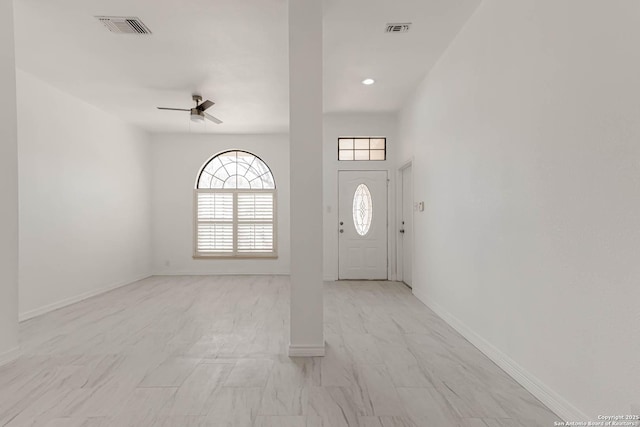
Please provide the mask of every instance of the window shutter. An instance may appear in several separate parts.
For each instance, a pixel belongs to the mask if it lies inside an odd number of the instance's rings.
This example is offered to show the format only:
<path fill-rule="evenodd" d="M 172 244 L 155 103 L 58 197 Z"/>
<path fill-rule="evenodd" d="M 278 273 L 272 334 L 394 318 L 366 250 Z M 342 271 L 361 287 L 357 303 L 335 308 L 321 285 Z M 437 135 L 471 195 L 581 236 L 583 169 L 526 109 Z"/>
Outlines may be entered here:
<path fill-rule="evenodd" d="M 215 253 L 233 253 L 233 193 L 225 193 L 197 192 L 197 253 L 203 255 Z"/>
<path fill-rule="evenodd" d="M 239 254 L 248 253 L 270 253 L 274 251 L 274 193 L 270 192 L 260 193 L 247 193 L 239 192 L 237 195 L 237 251 Z"/>

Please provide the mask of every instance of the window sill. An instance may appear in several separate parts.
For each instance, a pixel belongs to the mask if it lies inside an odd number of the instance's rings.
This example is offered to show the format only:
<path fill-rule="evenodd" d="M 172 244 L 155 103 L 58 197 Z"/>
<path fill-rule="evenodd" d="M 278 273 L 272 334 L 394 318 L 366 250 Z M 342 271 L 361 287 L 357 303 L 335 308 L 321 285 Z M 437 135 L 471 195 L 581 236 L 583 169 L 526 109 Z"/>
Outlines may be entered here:
<path fill-rule="evenodd" d="M 209 255 L 193 255 L 193 259 L 198 260 L 209 260 L 222 259 L 226 260 L 237 259 L 241 260 L 256 259 L 278 259 L 278 254 L 270 254 L 268 255 Z"/>

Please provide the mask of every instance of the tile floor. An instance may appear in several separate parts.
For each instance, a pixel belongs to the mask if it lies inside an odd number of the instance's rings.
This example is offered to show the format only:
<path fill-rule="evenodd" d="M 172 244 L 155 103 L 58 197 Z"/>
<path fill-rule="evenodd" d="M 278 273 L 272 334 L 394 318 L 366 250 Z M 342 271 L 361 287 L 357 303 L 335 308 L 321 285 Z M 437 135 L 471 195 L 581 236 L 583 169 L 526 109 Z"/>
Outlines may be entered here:
<path fill-rule="evenodd" d="M 128 426 L 331 427 L 352 426 L 369 427 L 550 427 L 557 417 L 420 302 L 399 282 L 338 282 L 325 284 L 325 323 L 327 354 L 322 358 L 287 358 L 289 297 L 288 277 L 184 276 L 179 277 L 153 277 L 22 323 L 20 328 L 23 354 L 17 361 L 0 368 L 0 426 L 77 427 Z"/>

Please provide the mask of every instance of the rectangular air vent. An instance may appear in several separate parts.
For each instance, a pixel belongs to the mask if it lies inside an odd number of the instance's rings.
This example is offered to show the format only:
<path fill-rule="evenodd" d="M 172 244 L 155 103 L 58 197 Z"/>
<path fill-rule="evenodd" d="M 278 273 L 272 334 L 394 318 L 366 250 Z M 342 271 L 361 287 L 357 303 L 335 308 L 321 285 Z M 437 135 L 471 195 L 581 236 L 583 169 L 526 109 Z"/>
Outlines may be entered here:
<path fill-rule="evenodd" d="M 388 33 L 405 33 L 409 31 L 411 24 L 412 23 L 390 23 L 386 25 L 386 28 L 385 32 Z"/>
<path fill-rule="evenodd" d="M 147 26 L 137 17 L 124 17 L 102 16 L 95 16 L 99 21 L 103 23 L 106 28 L 113 33 L 126 34 L 151 34 L 151 32 Z"/>

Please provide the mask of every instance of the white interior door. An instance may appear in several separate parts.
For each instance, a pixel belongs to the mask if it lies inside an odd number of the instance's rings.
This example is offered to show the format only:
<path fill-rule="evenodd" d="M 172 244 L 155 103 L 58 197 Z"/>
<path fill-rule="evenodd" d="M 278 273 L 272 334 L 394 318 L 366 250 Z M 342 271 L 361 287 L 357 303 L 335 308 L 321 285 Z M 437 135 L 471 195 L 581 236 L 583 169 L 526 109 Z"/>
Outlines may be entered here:
<path fill-rule="evenodd" d="M 339 279 L 384 280 L 388 279 L 387 264 L 387 171 L 339 171 L 339 186 L 338 226 L 339 240 Z"/>
<path fill-rule="evenodd" d="M 412 288 L 413 232 L 413 215 L 414 211 L 413 200 L 412 177 L 412 166 L 407 166 L 402 171 L 402 192 L 400 230 L 400 239 L 402 255 L 402 281 Z"/>

